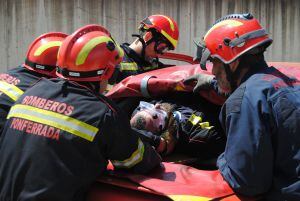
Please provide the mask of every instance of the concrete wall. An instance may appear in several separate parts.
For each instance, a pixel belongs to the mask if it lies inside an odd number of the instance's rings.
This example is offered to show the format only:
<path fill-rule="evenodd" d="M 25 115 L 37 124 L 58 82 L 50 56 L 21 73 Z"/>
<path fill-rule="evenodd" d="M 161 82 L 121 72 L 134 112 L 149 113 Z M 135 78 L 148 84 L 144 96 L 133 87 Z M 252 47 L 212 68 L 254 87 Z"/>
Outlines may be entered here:
<path fill-rule="evenodd" d="M 275 41 L 266 54 L 268 60 L 277 61 L 289 61 L 300 62 L 300 0 L 0 0 L 0 72 L 6 71 L 6 69 L 11 68 L 23 62 L 24 60 L 27 48 L 34 38 L 45 32 L 52 31 L 59 31 L 70 33 L 81 26 L 92 23 L 98 23 L 108 28 L 117 41 L 122 42 L 132 42 L 131 34 L 135 32 L 140 20 L 149 15 L 159 13 L 169 15 L 177 21 L 180 29 L 180 39 L 177 52 L 185 53 L 190 55 L 194 55 L 195 48 L 192 42 L 193 39 L 202 37 L 206 31 L 214 21 L 224 15 L 232 13 L 251 12 L 258 18 L 271 35 Z"/>

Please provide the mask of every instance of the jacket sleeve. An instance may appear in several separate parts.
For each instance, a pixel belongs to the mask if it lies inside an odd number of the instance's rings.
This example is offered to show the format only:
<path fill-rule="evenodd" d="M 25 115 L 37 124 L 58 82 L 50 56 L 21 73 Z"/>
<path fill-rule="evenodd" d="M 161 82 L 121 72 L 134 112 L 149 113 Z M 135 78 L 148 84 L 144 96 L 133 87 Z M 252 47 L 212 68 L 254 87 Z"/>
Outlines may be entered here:
<path fill-rule="evenodd" d="M 249 196 L 255 196 L 267 192 L 271 186 L 273 170 L 273 157 L 272 142 L 270 128 L 272 124 L 269 110 L 267 102 L 264 98 L 254 98 L 260 94 L 251 95 L 251 94 L 244 93 L 245 87 L 236 89 L 234 98 L 230 97 L 222 109 L 220 118 L 221 118 L 224 128 L 226 128 L 227 142 L 225 152 L 219 156 L 217 163 L 218 168 L 225 179 L 236 192 Z"/>
<path fill-rule="evenodd" d="M 14 101 L 6 95 L 5 94 L 1 94 L 0 97 L 0 137 L 1 135 L 1 134 L 7 119 L 6 118 L 10 109 L 10 108 L 14 103 Z"/>
<path fill-rule="evenodd" d="M 181 115 L 180 121 L 179 138 L 180 143 L 179 144 L 187 153 L 190 152 L 194 155 L 204 157 L 206 156 L 211 157 L 216 157 L 224 151 L 225 141 L 225 137 L 223 133 L 218 130 L 215 126 L 206 116 L 203 112 L 196 110 L 192 110 L 191 108 L 183 106 L 176 107 L 178 111 Z"/>
<path fill-rule="evenodd" d="M 103 135 L 101 141 L 105 142 L 105 155 L 112 163 L 116 169 L 121 168 L 126 169 L 130 169 L 137 173 L 145 173 L 149 171 L 160 164 L 161 160 L 160 156 L 156 152 L 153 147 L 146 142 L 141 140 L 135 131 L 131 129 L 127 116 L 120 109 L 115 112 L 109 111 L 105 116 L 103 121 L 104 125 L 100 131 L 100 135 Z"/>

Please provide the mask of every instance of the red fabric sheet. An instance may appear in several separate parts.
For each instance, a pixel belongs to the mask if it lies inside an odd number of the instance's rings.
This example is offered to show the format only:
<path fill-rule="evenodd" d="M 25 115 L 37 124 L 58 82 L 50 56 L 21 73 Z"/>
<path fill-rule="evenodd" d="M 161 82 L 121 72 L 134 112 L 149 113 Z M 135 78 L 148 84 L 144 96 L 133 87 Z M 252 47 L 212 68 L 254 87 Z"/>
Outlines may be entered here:
<path fill-rule="evenodd" d="M 155 77 L 149 79 L 148 84 L 148 88 L 149 94 L 153 97 L 157 97 L 169 93 L 181 91 L 186 92 L 191 92 L 193 88 L 193 85 L 184 85 L 183 80 L 188 77 L 197 73 L 202 73 L 211 74 L 211 65 L 208 65 L 208 71 L 202 71 L 197 63 L 196 65 L 187 65 L 170 67 L 153 71 L 152 71 L 134 76 L 128 77 L 118 84 L 113 87 L 111 91 L 107 95 L 108 98 L 115 99 L 125 97 L 141 97 L 143 96 L 140 89 L 140 83 L 142 79 L 146 76 L 150 75 Z M 300 63 L 276 62 L 270 62 L 269 65 L 275 67 L 285 74 L 289 75 L 294 76 L 300 79 Z M 198 94 L 200 95 L 208 100 L 213 103 L 221 105 L 225 99 L 219 96 L 212 90 L 208 91 L 203 90 Z"/>
<path fill-rule="evenodd" d="M 128 182 L 125 187 L 139 191 L 144 191 L 148 188 L 149 193 L 165 195 L 172 199 L 176 200 L 174 195 L 179 195 L 196 196 L 197 200 L 203 200 L 211 198 L 219 198 L 215 200 L 254 200 L 254 198 L 250 199 L 242 198 L 238 197 L 224 180 L 218 171 L 209 171 L 199 170 L 188 166 L 177 164 L 167 163 L 163 163 L 164 169 L 158 169 L 151 173 L 146 175 L 141 175 L 119 172 L 115 173 L 115 176 L 128 179 L 133 183 Z M 187 77 L 196 73 L 209 73 L 201 70 L 199 65 L 186 65 L 184 66 L 179 66 L 162 69 L 143 74 L 138 75 L 134 77 L 129 77 L 124 80 L 113 88 L 107 95 L 109 98 L 116 98 L 138 96 L 142 96 L 140 89 L 140 80 L 146 75 L 152 75 L 157 77 L 155 78 L 151 78 L 148 83 L 149 91 L 153 97 L 176 91 L 192 91 L 193 86 L 186 86 L 181 82 Z M 300 63 L 273 62 L 268 64 L 275 67 L 285 74 L 296 77 L 300 79 Z M 199 94 L 214 103 L 221 104 L 224 100 L 210 91 L 206 91 Z M 179 200 L 189 200 L 192 198 L 182 196 Z M 124 188 L 124 183 L 120 182 L 119 186 Z M 118 182 L 106 182 L 107 183 L 112 183 L 118 186 Z M 120 193 L 120 197 L 125 196 Z M 141 186 L 143 188 L 138 188 L 137 186 Z M 210 65 L 208 69 L 212 69 Z"/>

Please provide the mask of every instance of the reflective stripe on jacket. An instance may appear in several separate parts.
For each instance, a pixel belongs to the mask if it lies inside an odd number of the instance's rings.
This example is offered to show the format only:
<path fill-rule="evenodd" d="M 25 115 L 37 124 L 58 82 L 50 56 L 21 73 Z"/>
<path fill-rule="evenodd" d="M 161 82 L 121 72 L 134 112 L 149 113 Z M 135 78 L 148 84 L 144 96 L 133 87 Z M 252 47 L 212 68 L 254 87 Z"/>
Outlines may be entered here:
<path fill-rule="evenodd" d="M 1 132 L 6 121 L 6 118 L 9 111 L 11 107 L 14 103 L 24 92 L 25 91 L 35 83 L 43 76 L 49 78 L 36 72 L 28 70 L 28 69 L 22 66 L 17 67 L 9 70 L 5 73 L 1 73 L 0 76 L 0 135 L 1 137 Z"/>
<path fill-rule="evenodd" d="M 131 130 L 127 116 L 108 99 L 75 82 L 68 81 L 63 79 L 42 79 L 20 97 L 10 111 L 2 136 L 0 147 L 0 200 L 32 200 L 37 197 L 58 201 L 73 200 L 85 200 L 84 196 L 87 189 L 94 180 L 105 170 L 109 160 L 113 161 L 116 169 L 124 168 L 141 173 L 147 172 L 158 165 L 161 159 L 152 147 L 139 139 L 135 132 Z"/>
<path fill-rule="evenodd" d="M 10 84 L 4 81 L 0 81 L 0 91 L 5 94 L 9 97 L 14 101 L 16 101 L 24 92 L 16 86 L 12 84 Z"/>

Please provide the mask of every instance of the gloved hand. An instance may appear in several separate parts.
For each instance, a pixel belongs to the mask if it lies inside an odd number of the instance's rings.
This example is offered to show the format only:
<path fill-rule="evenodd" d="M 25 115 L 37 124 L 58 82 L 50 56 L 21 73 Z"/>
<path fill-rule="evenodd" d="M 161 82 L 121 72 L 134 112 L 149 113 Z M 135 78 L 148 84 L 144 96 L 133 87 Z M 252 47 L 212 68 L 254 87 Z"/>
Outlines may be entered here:
<path fill-rule="evenodd" d="M 167 155 L 171 153 L 174 149 L 177 143 L 179 137 L 178 130 L 178 122 L 174 119 L 176 118 L 170 118 L 170 120 L 168 124 L 167 129 L 162 133 L 161 137 L 165 140 L 166 144 L 166 148 L 165 149 L 162 153 L 162 155 Z"/>
<path fill-rule="evenodd" d="M 195 93 L 197 93 L 202 89 L 209 89 L 210 87 L 210 85 L 214 77 L 213 75 L 203 74 L 196 74 L 187 78 L 182 82 L 185 84 L 190 84 L 194 81 L 198 82 L 197 83 L 193 89 L 194 94 Z"/>
<path fill-rule="evenodd" d="M 150 144 L 152 146 L 156 148 L 160 145 L 161 137 L 154 134 L 148 131 L 136 129 L 137 128 L 132 127 L 132 131 L 144 142 L 146 142 Z"/>
<path fill-rule="evenodd" d="M 201 112 L 194 112 L 190 117 L 185 123 L 183 127 L 183 130 L 188 136 L 189 141 L 191 142 L 198 143 L 196 142 L 203 143 L 204 143 L 208 141 L 212 132 L 214 132 L 214 126 L 211 126 L 209 122 L 208 121 L 204 121 L 204 114 Z"/>
<path fill-rule="evenodd" d="M 198 143 L 196 142 L 204 143 L 208 143 L 211 137 L 211 136 L 215 131 L 214 126 L 211 126 L 209 122 L 202 122 L 195 126 L 193 127 L 190 132 L 189 141 L 191 142 Z"/>

